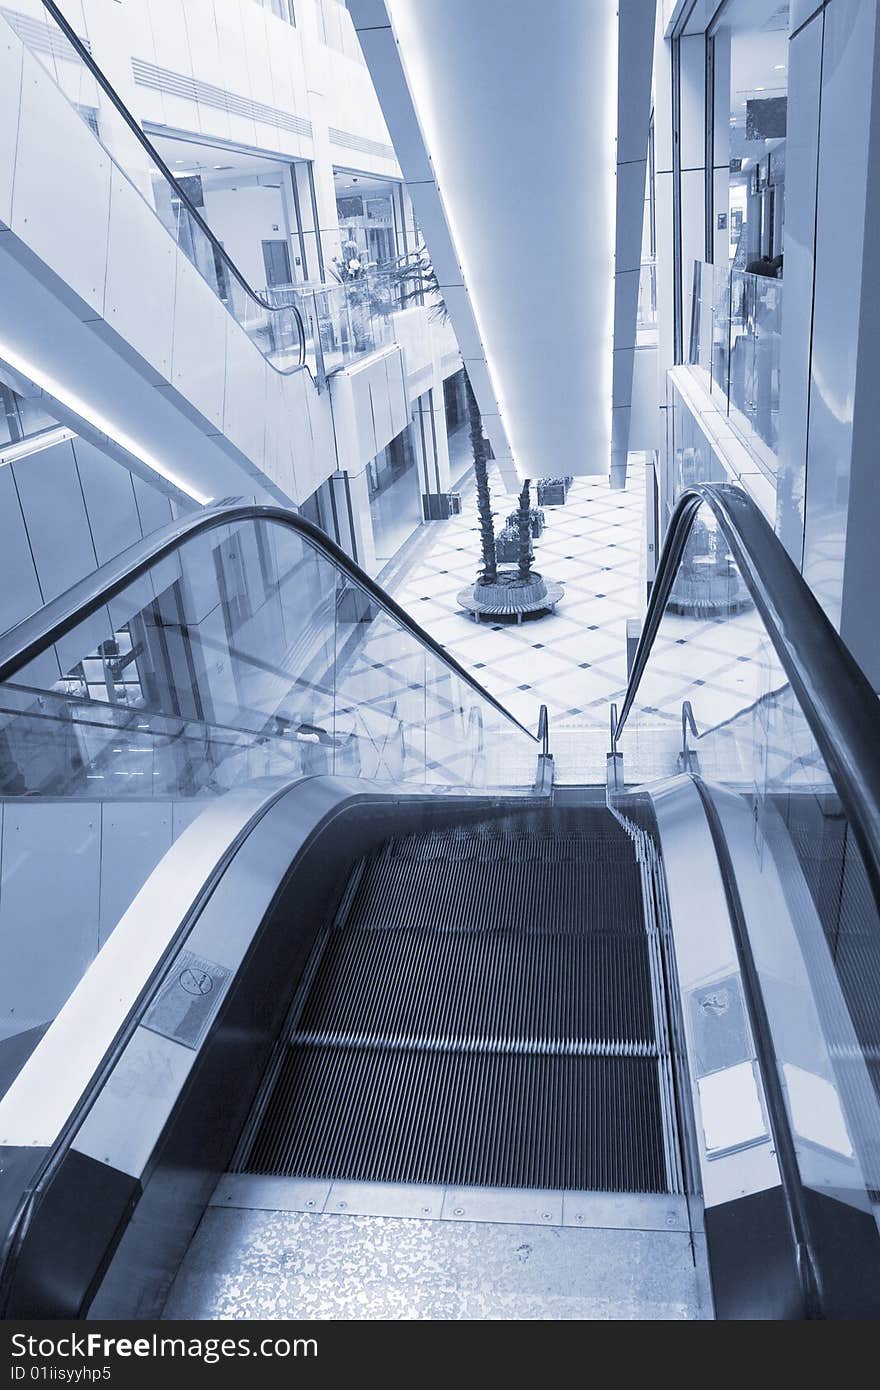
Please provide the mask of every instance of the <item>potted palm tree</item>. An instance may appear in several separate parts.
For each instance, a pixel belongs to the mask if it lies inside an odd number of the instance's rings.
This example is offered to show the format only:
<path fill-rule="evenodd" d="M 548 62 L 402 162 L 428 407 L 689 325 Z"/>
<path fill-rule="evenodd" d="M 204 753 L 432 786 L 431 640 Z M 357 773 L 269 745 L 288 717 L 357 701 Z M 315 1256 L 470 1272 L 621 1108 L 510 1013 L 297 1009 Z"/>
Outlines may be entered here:
<path fill-rule="evenodd" d="M 520 495 L 515 532 L 517 569 L 499 571 L 488 472 L 489 446 L 484 434 L 481 415 L 469 376 L 466 371 L 468 416 L 476 488 L 481 554 L 481 568 L 471 590 L 464 590 L 458 600 L 477 618 L 484 614 L 521 618 L 524 614 L 552 611 L 563 592 L 563 586 L 555 583 L 548 586 L 540 575 L 531 570 L 532 509 L 530 505 L 530 482 L 526 481 Z M 424 251 L 418 258 L 407 257 L 392 269 L 402 306 L 414 302 L 432 302 L 434 315 L 446 320 L 447 314 L 435 271 Z"/>

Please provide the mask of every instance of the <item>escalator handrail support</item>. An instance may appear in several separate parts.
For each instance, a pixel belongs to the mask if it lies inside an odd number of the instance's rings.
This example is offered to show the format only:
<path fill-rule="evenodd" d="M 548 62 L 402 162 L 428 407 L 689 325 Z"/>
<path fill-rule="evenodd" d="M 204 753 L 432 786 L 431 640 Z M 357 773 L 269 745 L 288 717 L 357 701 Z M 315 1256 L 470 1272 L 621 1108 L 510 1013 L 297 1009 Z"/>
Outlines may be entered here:
<path fill-rule="evenodd" d="M 650 657 L 697 513 L 704 504 L 712 510 L 818 746 L 855 835 L 880 910 L 880 753 L 876 744 L 880 724 L 880 703 L 871 685 L 756 504 L 743 489 L 730 484 L 704 483 L 689 486 L 682 492 L 671 517 L 623 705 L 613 731 L 613 744 L 620 738 Z"/>
<path fill-rule="evenodd" d="M 252 301 L 269 313 L 283 312 L 260 295 L 248 282 L 227 251 L 211 229 L 186 191 L 168 166 L 71 25 L 53 0 L 42 0 L 43 6 L 127 126 L 174 192 L 210 243 L 214 253 Z M 296 305 L 283 306 L 293 311 L 296 320 L 299 340 L 299 368 L 306 363 L 306 334 L 301 312 Z"/>
<path fill-rule="evenodd" d="M 0 683 L 5 683 L 37 657 L 191 539 L 225 525 L 262 520 L 284 526 L 312 544 L 354 585 L 500 714 L 536 744 L 541 739 L 517 719 L 338 546 L 322 530 L 297 513 L 276 505 L 239 503 L 227 499 L 181 517 L 132 546 L 0 636 Z"/>

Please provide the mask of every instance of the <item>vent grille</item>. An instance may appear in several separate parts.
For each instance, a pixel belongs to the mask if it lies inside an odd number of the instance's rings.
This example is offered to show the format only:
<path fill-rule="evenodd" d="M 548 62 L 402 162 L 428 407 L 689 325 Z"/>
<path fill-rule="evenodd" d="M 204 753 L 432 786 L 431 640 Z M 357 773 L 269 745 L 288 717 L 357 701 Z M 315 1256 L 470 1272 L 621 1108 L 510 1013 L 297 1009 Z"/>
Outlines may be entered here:
<path fill-rule="evenodd" d="M 330 143 L 345 148 L 391 160 L 396 158 L 393 146 L 388 144 L 372 140 L 350 132 L 330 127 L 329 132 Z"/>
<path fill-rule="evenodd" d="M 48 24 L 16 10 L 0 7 L 0 11 L 16 34 L 29 49 L 33 51 L 46 53 L 75 62 L 80 62 L 79 58 L 64 35 L 52 25 Z M 80 36 L 80 41 L 90 53 L 91 48 L 88 40 Z"/>
<path fill-rule="evenodd" d="M 205 106 L 281 128 L 291 133 L 312 136 L 312 123 L 306 119 L 228 91 L 212 84 L 161 67 L 141 59 L 132 58 L 132 70 L 136 84 L 150 89 L 191 100 Z"/>

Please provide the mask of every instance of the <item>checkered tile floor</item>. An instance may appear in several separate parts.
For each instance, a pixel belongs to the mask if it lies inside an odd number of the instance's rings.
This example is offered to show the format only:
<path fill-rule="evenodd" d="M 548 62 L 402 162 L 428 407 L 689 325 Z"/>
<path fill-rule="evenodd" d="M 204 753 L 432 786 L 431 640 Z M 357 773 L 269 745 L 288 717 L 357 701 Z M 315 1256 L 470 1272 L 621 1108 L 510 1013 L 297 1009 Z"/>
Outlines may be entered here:
<path fill-rule="evenodd" d="M 624 687 L 626 671 L 625 619 L 642 613 L 644 588 L 641 560 L 644 530 L 644 466 L 638 463 L 631 467 L 626 491 L 611 491 L 605 478 L 575 478 L 565 506 L 545 507 L 546 529 L 535 545 L 535 567 L 544 575 L 565 584 L 565 595 L 554 614 L 520 624 L 475 622 L 457 606 L 457 594 L 477 577 L 479 550 L 475 494 L 472 486 L 464 493 L 462 516 L 422 528 L 423 542 L 412 565 L 395 579 L 392 594 L 415 618 L 529 728 L 536 728 L 540 704 L 547 704 L 552 726 L 589 714 L 591 724 L 606 725 L 608 703 Z M 516 497 L 505 494 L 497 474 L 492 478 L 497 530 L 516 505 Z"/>
<path fill-rule="evenodd" d="M 397 571 L 389 587 L 395 598 L 524 725 L 535 730 L 541 703 L 547 706 L 558 781 L 603 782 L 611 702 L 621 704 L 626 690 L 626 619 L 644 616 L 644 465 L 637 457 L 631 461 L 625 491 L 611 491 L 606 478 L 576 478 L 564 506 L 545 508 L 546 528 L 535 544 L 536 569 L 566 586 L 555 614 L 520 624 L 475 622 L 458 607 L 457 596 L 475 577 L 478 561 L 477 507 L 472 485 L 464 491 L 462 516 L 421 528 L 412 560 Z M 621 745 L 629 783 L 677 772 L 683 701 L 690 699 L 699 730 L 722 728 L 697 744 L 703 774 L 736 781 L 789 780 L 795 767 L 802 768 L 798 778 L 815 775 L 814 758 L 789 717 L 781 729 L 778 692 L 786 682 L 756 612 L 751 610 L 727 618 L 701 618 L 666 614 Z M 497 530 L 516 504 L 495 474 L 492 481 Z"/>

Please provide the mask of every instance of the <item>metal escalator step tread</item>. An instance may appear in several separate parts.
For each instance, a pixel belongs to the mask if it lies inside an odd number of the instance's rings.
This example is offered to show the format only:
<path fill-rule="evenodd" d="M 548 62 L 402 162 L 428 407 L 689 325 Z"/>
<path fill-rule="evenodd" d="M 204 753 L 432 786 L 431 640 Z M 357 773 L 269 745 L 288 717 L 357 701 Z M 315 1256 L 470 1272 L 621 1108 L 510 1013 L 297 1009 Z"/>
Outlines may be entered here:
<path fill-rule="evenodd" d="M 381 853 L 385 860 L 426 862 L 475 861 L 600 862 L 607 863 L 611 858 L 631 862 L 634 858 L 632 844 L 626 836 L 599 834 L 565 834 L 546 836 L 515 832 L 495 832 L 485 829 L 468 836 L 439 832 L 430 835 L 402 837 L 389 841 Z"/>
<path fill-rule="evenodd" d="M 661 1192 L 666 1190 L 655 1059 L 642 1057 L 612 1058 L 375 1050 L 344 1047 L 291 1047 L 286 1057 L 249 1153 L 239 1170 L 259 1174 L 368 1181 L 583 1190 Z"/>
<path fill-rule="evenodd" d="M 587 814 L 562 814 L 553 833 L 547 811 L 389 841 L 367 860 L 345 917 L 330 933 L 292 1037 L 279 1058 L 251 1141 L 237 1167 L 243 1172 L 365 1181 L 649 1192 L 666 1190 L 660 1071 L 639 868 L 630 839 L 602 807 Z"/>
<path fill-rule="evenodd" d="M 423 925 L 433 930 L 520 929 L 534 934 L 549 931 L 583 933 L 595 930 L 644 933 L 639 869 L 633 857 L 628 863 L 543 862 L 497 861 L 491 862 L 451 861 L 440 866 L 414 861 L 376 859 L 369 864 L 353 901 L 350 921 L 360 926 L 389 927 Z"/>
<path fill-rule="evenodd" d="M 592 1038 L 652 1042 L 655 1036 L 647 945 L 638 935 L 595 932 L 586 935 L 492 931 L 434 932 L 405 928 L 382 931 L 347 928 L 332 934 L 298 1025 L 299 1030 L 383 1036 L 514 1037 L 536 1041 Z M 363 988 L 366 979 L 385 982 L 383 988 Z"/>

